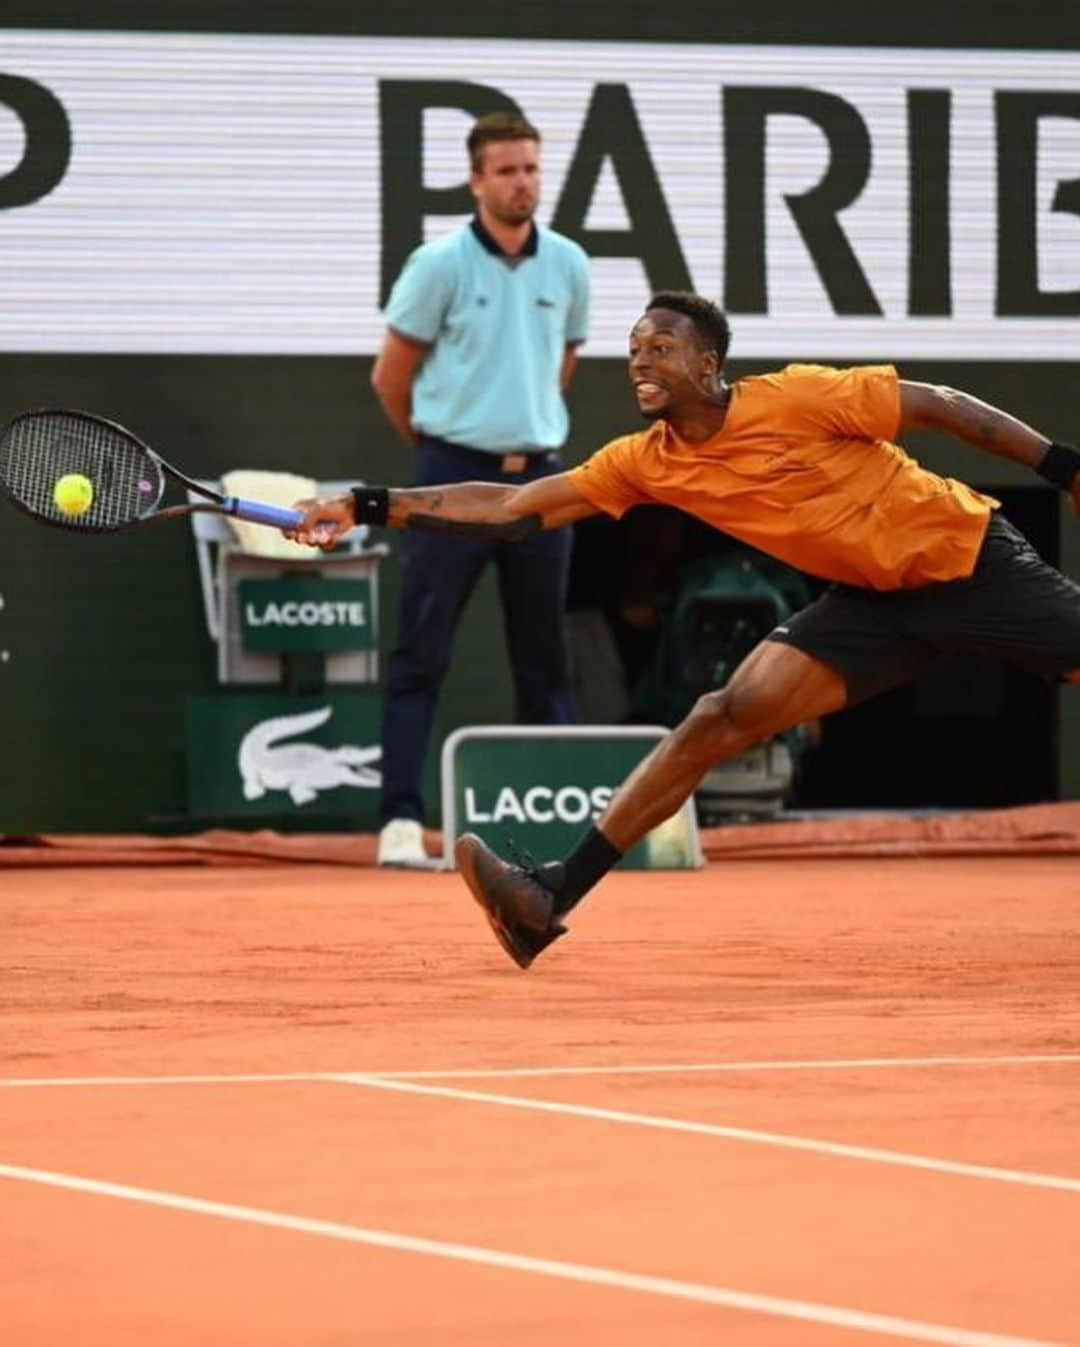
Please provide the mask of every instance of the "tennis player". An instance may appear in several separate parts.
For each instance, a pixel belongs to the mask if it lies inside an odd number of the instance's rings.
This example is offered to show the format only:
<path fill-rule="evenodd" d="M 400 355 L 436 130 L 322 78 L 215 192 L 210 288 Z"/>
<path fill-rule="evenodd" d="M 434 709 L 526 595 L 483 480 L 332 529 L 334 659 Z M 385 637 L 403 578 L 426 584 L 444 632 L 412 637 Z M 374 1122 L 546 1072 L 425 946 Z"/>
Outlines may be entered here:
<path fill-rule="evenodd" d="M 647 429 L 612 440 L 579 467 L 520 487 L 473 483 L 405 490 L 365 488 L 308 507 L 302 524 L 288 536 L 320 546 L 319 528 L 338 536 L 360 521 L 471 536 L 521 536 L 604 512 L 617 518 L 637 503 L 672 505 L 831 585 L 814 603 L 776 629 L 754 649 L 723 688 L 706 694 L 623 783 L 595 824 L 562 862 L 507 864 L 471 833 L 457 839 L 456 863 L 506 951 L 523 968 L 566 930 L 563 918 L 636 842 L 678 810 L 708 768 L 788 728 L 849 706 L 920 675 L 937 657 L 972 650 L 1016 662 L 1049 677 L 1080 683 L 1080 587 L 1042 561 L 989 496 L 920 467 L 895 441 L 902 431 L 926 428 L 947 432 L 986 452 L 1027 466 L 1067 493 L 1080 514 L 1080 450 L 1051 440 L 1008 414 L 961 391 L 902 380 L 891 365 L 839 369 L 803 364 L 729 383 L 722 378 L 730 332 L 725 314 L 703 297 L 681 292 L 656 293 L 629 335 L 629 376 Z"/>

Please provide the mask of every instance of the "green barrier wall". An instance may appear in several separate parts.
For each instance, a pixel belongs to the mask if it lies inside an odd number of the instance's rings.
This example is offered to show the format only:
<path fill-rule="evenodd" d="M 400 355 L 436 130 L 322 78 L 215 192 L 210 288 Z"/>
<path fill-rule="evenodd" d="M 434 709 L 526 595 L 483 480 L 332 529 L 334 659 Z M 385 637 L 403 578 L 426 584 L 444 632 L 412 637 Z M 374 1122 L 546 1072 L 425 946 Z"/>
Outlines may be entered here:
<path fill-rule="evenodd" d="M 185 807 L 185 698 L 217 691 L 213 648 L 206 633 L 190 529 L 185 522 L 161 523 L 127 535 L 87 538 L 39 527 L 2 504 L 0 646 L 8 654 L 1 666 L 0 740 L 4 746 L 0 810 L 3 831 L 139 829 L 151 815 L 181 814 Z M 326 479 L 356 474 L 401 484 L 407 480 L 407 457 L 384 429 L 366 383 L 369 361 L 0 356 L 0 416 L 47 400 L 107 410 L 199 475 L 215 476 L 223 465 L 243 465 L 253 444 L 260 445 L 260 467 L 298 470 Z M 454 727 L 512 719 L 512 696 L 505 661 L 497 594 L 490 578 L 479 588 L 462 628 L 439 714 L 429 773 L 429 799 L 435 799 L 437 746 Z M 912 379 L 945 379 L 999 403 L 1057 435 L 1069 432 L 1071 366 L 903 366 Z M 572 396 L 575 446 L 591 446 L 635 424 L 620 361 L 583 362 Z M 1028 481 L 1024 473 L 961 447 L 926 441 L 918 450 L 929 466 L 977 480 L 983 486 Z M 1061 788 L 1064 799 L 1080 797 L 1080 696 L 1062 693 Z M 383 651 L 392 639 L 398 590 L 395 554 L 382 566 Z M 1061 509 L 1064 568 L 1080 578 L 1080 526 Z"/>
<path fill-rule="evenodd" d="M 0 831 L 136 829 L 153 817 L 181 818 L 186 808 L 185 709 L 188 698 L 218 692 L 188 525 L 175 522 L 96 540 L 39 528 L 0 502 Z M 195 476 L 215 477 L 231 467 L 280 468 L 326 478 L 357 476 L 401 485 L 409 480 L 408 452 L 393 440 L 369 390 L 371 356 L 40 353 L 0 351 L 0 419 L 41 403 L 81 407 L 114 417 Z M 345 4 L 239 3 L 138 5 L 104 0 L 92 7 L 46 0 L 6 0 L 0 29 L 153 31 L 355 33 L 640 41 L 643 67 L 651 61 L 649 43 L 806 43 L 1057 50 L 1074 60 L 1078 37 L 1075 7 L 1053 3 L 1018 6 L 958 3 L 933 9 L 933 23 L 859 4 L 693 6 L 671 19 L 646 6 L 584 3 L 572 7 L 402 4 L 379 16 Z M 1072 361 L 999 359 L 900 361 L 905 377 L 951 383 L 1005 407 L 1053 436 L 1080 439 Z M 484 582 L 463 625 L 438 719 L 429 772 L 429 798 L 435 798 L 438 744 L 456 726 L 511 719 L 511 703 L 494 584 Z M 621 360 L 614 355 L 583 360 L 570 396 L 573 428 L 567 463 L 636 424 Z M 928 465 L 985 486 L 1031 484 L 1030 476 L 961 446 L 926 438 L 913 446 Z M 1080 798 L 1080 695 L 1062 697 L 1059 755 L 1061 796 Z M 382 566 L 382 651 L 392 642 L 397 598 L 396 558 Z M 1061 562 L 1066 572 L 1080 578 L 1080 526 L 1061 508 Z M 734 313 L 733 375 L 779 366 L 782 359 L 739 359 L 740 321 Z M 934 239 L 920 281 L 933 300 Z M 1076 291 L 1060 307 L 1060 323 L 1076 325 Z M 888 348 L 856 353 L 859 361 L 894 358 Z M 815 358 L 794 336 L 788 358 Z M 2 188 L 12 165 L 0 161 L 0 208 L 7 207 Z M 9 70 L 0 44 L 0 75 Z"/>

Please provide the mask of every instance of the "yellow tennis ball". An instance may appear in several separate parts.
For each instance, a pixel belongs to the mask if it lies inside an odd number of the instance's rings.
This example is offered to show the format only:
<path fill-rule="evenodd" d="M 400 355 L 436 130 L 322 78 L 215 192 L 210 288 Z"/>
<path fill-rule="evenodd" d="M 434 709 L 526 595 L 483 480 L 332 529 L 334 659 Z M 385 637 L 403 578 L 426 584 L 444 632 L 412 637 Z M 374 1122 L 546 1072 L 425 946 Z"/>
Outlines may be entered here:
<path fill-rule="evenodd" d="M 92 483 L 86 476 L 76 473 L 61 476 L 54 486 L 53 499 L 57 509 L 63 514 L 69 516 L 76 516 L 86 513 L 93 501 L 94 495 Z"/>
<path fill-rule="evenodd" d="M 648 834 L 645 840 L 649 866 L 658 869 L 677 869 L 690 867 L 692 863 L 692 840 L 685 813 L 681 811 L 660 824 Z"/>

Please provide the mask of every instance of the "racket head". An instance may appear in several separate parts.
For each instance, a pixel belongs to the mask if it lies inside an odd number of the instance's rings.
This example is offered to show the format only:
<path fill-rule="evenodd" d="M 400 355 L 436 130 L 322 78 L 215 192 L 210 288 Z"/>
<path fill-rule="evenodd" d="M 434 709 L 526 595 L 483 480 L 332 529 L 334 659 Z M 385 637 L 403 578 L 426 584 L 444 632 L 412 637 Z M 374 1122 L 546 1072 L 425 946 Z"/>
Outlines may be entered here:
<path fill-rule="evenodd" d="M 15 505 L 41 522 L 77 532 L 106 532 L 125 528 L 154 514 L 166 485 L 165 467 L 159 457 L 130 432 L 118 424 L 84 411 L 41 407 L 16 416 L 0 433 L 0 485 Z M 58 508 L 52 496 L 58 479 L 72 473 L 87 477 L 93 489 L 92 502 L 81 514 L 66 514 Z"/>

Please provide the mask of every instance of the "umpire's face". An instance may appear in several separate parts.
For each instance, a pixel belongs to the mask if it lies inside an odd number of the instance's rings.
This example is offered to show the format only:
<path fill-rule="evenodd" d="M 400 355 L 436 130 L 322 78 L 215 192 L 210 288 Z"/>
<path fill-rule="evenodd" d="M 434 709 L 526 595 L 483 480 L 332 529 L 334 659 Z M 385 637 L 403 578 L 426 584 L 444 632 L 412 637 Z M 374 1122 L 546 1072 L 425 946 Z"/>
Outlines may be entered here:
<path fill-rule="evenodd" d="M 470 174 L 470 187 L 480 210 L 504 224 L 520 224 L 532 218 L 539 202 L 540 182 L 539 146 L 535 140 L 508 140 L 488 143 L 482 149 L 480 167 Z"/>

